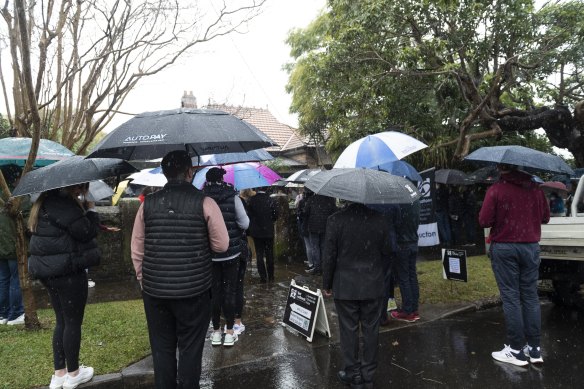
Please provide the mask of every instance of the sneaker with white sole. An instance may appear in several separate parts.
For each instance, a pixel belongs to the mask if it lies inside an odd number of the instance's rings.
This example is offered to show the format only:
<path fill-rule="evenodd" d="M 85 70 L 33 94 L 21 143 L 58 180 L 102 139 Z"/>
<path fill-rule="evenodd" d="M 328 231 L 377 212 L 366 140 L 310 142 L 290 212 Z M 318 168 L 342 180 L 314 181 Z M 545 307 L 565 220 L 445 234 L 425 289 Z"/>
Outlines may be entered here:
<path fill-rule="evenodd" d="M 245 326 L 242 322 L 241 324 L 235 324 L 234 327 L 234 332 L 237 336 L 238 335 L 242 334 L 245 330 Z"/>
<path fill-rule="evenodd" d="M 17 319 L 7 321 L 6 325 L 16 325 L 25 324 L 25 314 L 23 314 L 16 318 Z"/>
<path fill-rule="evenodd" d="M 518 366 L 524 366 L 528 365 L 528 359 L 522 350 L 513 350 L 509 345 L 505 345 L 504 349 L 500 351 L 492 352 L 492 357 L 496 360 L 502 362 L 509 363 Z"/>
<path fill-rule="evenodd" d="M 211 336 L 211 342 L 213 346 L 220 346 L 222 343 L 222 334 L 220 330 L 216 331 L 213 331 L 212 335 Z"/>
<path fill-rule="evenodd" d="M 66 374 L 60 377 L 53 375 L 52 374 L 51 381 L 49 387 L 49 389 L 61 389 L 66 379 L 67 375 Z"/>
<path fill-rule="evenodd" d="M 387 310 L 388 314 L 390 312 L 398 309 L 395 299 L 391 298 L 389 299 L 388 300 L 387 306 Z"/>
<path fill-rule="evenodd" d="M 245 331 L 245 326 L 242 322 L 241 324 L 234 324 L 233 329 L 235 334 L 238 335 L 239 335 Z M 224 328 L 224 332 L 227 332 L 227 327 L 225 324 Z"/>
<path fill-rule="evenodd" d="M 93 280 L 88 280 L 88 288 L 94 288 L 96 284 Z"/>
<path fill-rule="evenodd" d="M 532 347 L 528 345 L 526 345 L 523 350 L 523 353 L 528 357 L 530 362 L 533 363 L 543 363 L 543 360 L 540 347 Z"/>
<path fill-rule="evenodd" d="M 88 382 L 92 379 L 94 374 L 94 370 L 92 367 L 88 367 L 81 365 L 79 368 L 79 372 L 77 376 L 72 376 L 67 373 L 66 379 L 62 387 L 64 389 L 73 389 L 82 384 Z"/>
<path fill-rule="evenodd" d="M 224 343 L 223 341 L 223 346 L 231 347 L 232 346 L 237 342 L 238 338 L 237 334 L 233 333 L 233 334 L 226 333 L 225 336 Z"/>

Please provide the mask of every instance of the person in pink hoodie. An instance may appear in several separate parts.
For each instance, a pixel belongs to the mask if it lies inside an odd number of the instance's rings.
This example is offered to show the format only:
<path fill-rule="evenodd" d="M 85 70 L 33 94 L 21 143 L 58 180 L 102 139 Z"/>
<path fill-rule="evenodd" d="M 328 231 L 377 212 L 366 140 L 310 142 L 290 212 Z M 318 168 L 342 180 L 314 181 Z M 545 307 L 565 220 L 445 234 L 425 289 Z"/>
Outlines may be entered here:
<path fill-rule="evenodd" d="M 541 316 L 537 285 L 540 257 L 539 241 L 541 236 L 541 224 L 549 221 L 550 211 L 547 199 L 537 183 L 533 182 L 530 174 L 517 170 L 516 166 L 501 164 L 497 166 L 500 173 L 500 180 L 488 189 L 479 216 L 480 227 L 490 227 L 490 256 L 493 270 L 501 296 L 505 319 L 508 344 L 500 351 L 493 352 L 492 356 L 495 360 L 523 367 L 529 363 L 543 363 L 540 345 Z"/>

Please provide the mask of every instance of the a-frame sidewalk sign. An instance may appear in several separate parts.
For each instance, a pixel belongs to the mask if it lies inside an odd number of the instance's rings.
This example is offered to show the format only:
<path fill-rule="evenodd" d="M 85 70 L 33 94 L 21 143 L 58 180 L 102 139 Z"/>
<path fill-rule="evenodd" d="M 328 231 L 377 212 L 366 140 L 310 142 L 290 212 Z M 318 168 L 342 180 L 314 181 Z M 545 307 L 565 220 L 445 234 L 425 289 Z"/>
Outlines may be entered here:
<path fill-rule="evenodd" d="M 323 296 L 320 289 L 313 291 L 305 286 L 300 286 L 296 284 L 295 280 L 291 280 L 290 286 L 285 309 L 283 321 L 284 325 L 306 337 L 307 341 L 312 342 L 315 330 L 327 337 L 331 338 L 331 333 L 326 312 Z"/>

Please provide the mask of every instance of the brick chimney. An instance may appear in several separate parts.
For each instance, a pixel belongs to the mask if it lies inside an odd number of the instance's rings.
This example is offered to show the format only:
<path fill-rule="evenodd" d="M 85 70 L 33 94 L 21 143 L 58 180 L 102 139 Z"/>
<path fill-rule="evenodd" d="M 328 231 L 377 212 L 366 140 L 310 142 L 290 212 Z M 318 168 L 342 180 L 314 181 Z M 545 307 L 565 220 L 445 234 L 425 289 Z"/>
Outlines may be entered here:
<path fill-rule="evenodd" d="M 181 107 L 184 108 L 189 108 L 194 109 L 198 108 L 197 105 L 197 101 L 195 96 L 194 96 L 192 91 L 186 92 L 188 91 L 184 91 L 183 97 L 181 99 Z"/>

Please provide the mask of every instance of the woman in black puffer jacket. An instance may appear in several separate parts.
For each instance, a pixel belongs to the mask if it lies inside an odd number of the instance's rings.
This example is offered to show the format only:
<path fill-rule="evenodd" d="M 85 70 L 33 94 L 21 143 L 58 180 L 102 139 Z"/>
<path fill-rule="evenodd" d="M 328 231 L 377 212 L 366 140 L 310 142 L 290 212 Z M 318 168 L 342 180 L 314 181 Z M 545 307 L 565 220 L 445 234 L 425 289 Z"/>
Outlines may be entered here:
<path fill-rule="evenodd" d="M 48 291 L 56 317 L 56 324 L 53 335 L 54 374 L 51 380 L 50 388 L 76 388 L 79 384 L 92 380 L 93 368 L 79 365 L 79 354 L 81 338 L 81 330 L 88 291 L 88 282 L 85 270 L 87 263 L 99 261 L 99 251 L 96 238 L 99 227 L 99 219 L 92 202 L 79 202 L 79 196 L 84 195 L 87 189 L 87 184 L 81 184 L 42 193 L 32 207 L 29 219 L 29 228 L 32 233 L 29 250 L 29 271 L 32 276 L 39 279 Z"/>

